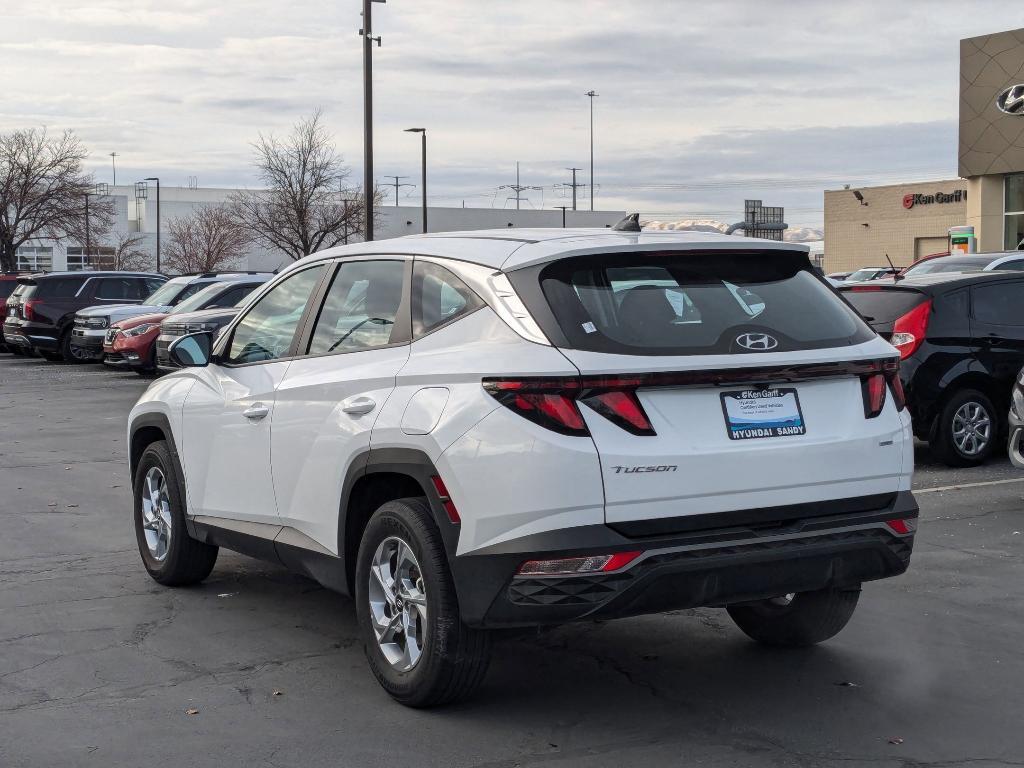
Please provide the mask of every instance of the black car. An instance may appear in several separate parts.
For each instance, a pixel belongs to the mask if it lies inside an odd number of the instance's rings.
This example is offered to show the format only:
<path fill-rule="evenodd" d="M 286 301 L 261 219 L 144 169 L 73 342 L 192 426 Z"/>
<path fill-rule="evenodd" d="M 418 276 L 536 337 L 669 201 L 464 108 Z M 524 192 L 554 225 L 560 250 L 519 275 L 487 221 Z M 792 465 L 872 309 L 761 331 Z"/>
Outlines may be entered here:
<path fill-rule="evenodd" d="M 915 436 L 928 441 L 934 455 L 949 466 L 970 466 L 982 463 L 996 450 L 1005 435 L 1012 388 L 1024 363 L 1024 274 L 991 272 L 967 274 L 940 274 L 906 278 L 894 283 L 843 286 L 839 290 L 877 332 L 896 347 L 901 357 L 901 374 Z"/>
<path fill-rule="evenodd" d="M 136 272 L 75 271 L 67 272 L 39 273 L 18 278 L 18 283 L 26 287 L 18 293 L 16 304 L 7 304 L 7 314 L 4 321 L 4 336 L 7 344 L 38 352 L 47 359 L 73 360 L 70 344 L 75 312 L 87 306 L 108 304 L 112 305 L 139 304 L 168 279 L 160 274 Z"/>

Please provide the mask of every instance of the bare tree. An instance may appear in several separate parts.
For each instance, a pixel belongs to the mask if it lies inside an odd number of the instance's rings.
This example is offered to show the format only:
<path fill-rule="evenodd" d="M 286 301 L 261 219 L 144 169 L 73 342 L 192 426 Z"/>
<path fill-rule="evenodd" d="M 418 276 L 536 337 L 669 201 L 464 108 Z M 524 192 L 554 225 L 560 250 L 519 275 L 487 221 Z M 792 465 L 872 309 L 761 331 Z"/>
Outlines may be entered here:
<path fill-rule="evenodd" d="M 232 267 L 245 255 L 250 239 L 245 229 L 226 208 L 215 206 L 202 206 L 195 209 L 191 215 L 171 219 L 167 225 L 168 235 L 163 264 L 168 271 L 185 274 L 217 271 Z"/>
<path fill-rule="evenodd" d="M 108 263 L 112 261 L 112 268 L 116 270 L 131 271 L 145 271 L 153 268 L 153 258 L 150 253 L 139 246 L 146 240 L 143 234 L 137 233 L 115 232 L 112 240 L 104 244 L 113 251 L 112 255 L 104 257 Z"/>
<path fill-rule="evenodd" d="M 99 242 L 109 230 L 113 219 L 114 205 L 112 198 L 92 195 L 94 184 L 92 177 L 84 173 L 82 165 L 88 153 L 70 131 L 52 139 L 45 129 L 31 128 L 0 134 L 0 270 L 13 270 L 16 266 L 16 250 L 29 239 L 52 239 L 71 238 L 85 245 L 87 240 Z M 86 206 L 89 210 L 88 234 L 86 226 Z"/>
<path fill-rule="evenodd" d="M 286 139 L 261 134 L 254 146 L 259 176 L 266 190 L 236 192 L 230 197 L 233 214 L 251 233 L 255 240 L 266 247 L 283 251 L 294 260 L 322 249 L 347 242 L 354 235 L 361 235 L 365 230 L 362 192 L 347 185 L 350 171 L 332 145 L 332 138 L 321 123 L 321 113 L 318 109 L 312 116 L 297 123 Z M 383 192 L 374 190 L 375 206 L 383 199 Z"/>

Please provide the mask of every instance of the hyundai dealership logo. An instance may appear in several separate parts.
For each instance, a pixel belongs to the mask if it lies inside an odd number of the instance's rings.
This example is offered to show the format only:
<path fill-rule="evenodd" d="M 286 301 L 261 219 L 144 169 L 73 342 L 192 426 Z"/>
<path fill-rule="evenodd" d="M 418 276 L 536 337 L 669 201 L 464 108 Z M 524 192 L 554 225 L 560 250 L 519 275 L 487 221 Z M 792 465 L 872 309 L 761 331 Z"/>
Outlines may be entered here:
<path fill-rule="evenodd" d="M 997 97 L 996 104 L 999 110 L 1007 114 L 1014 115 L 1019 115 L 1024 114 L 1024 84 L 1018 84 L 1010 87 L 1001 92 Z"/>
<path fill-rule="evenodd" d="M 745 348 L 754 351 L 768 351 L 774 349 L 778 346 L 778 341 L 772 335 L 761 333 L 746 333 L 736 337 L 736 343 Z"/>

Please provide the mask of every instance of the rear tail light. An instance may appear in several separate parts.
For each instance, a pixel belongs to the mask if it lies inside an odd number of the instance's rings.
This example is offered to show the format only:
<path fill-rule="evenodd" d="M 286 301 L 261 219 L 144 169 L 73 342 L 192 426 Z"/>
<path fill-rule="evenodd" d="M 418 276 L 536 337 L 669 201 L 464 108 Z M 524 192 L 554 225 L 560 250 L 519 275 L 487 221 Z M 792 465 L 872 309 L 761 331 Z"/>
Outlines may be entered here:
<path fill-rule="evenodd" d="M 898 411 L 903 411 L 906 406 L 906 397 L 902 381 L 899 375 L 899 370 L 897 365 L 893 370 L 887 370 L 885 375 L 891 392 L 893 397 L 893 401 Z"/>
<path fill-rule="evenodd" d="M 930 298 L 918 305 L 895 321 L 890 343 L 899 350 L 901 359 L 906 359 L 915 353 L 925 338 L 932 305 Z"/>
<path fill-rule="evenodd" d="M 865 418 L 874 418 L 880 414 L 884 406 L 887 383 L 883 373 L 874 373 L 861 379 L 864 402 L 864 410 Z"/>
<path fill-rule="evenodd" d="M 632 551 L 612 554 L 544 560 L 535 560 L 524 562 L 517 571 L 517 575 L 527 576 L 576 575 L 598 573 L 610 573 L 620 570 L 630 564 L 641 555 L 643 551 Z"/>
<path fill-rule="evenodd" d="M 651 436 L 656 434 L 638 398 L 636 390 L 643 383 L 641 378 L 600 377 L 584 386 L 580 379 L 484 379 L 483 387 L 501 403 L 531 421 L 559 433 L 576 436 L 586 436 L 590 434 L 579 408 L 581 401 L 623 429 L 635 435 Z"/>
<path fill-rule="evenodd" d="M 39 302 L 39 300 L 28 299 L 22 303 L 22 318 L 28 321 L 36 321 L 37 319 L 34 314 L 34 308 Z"/>

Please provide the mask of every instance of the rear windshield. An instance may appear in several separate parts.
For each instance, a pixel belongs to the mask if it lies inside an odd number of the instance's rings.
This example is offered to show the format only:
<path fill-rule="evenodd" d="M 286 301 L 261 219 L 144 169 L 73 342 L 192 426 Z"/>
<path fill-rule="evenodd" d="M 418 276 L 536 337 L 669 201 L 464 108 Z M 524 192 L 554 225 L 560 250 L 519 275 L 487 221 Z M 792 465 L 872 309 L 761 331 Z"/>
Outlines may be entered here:
<path fill-rule="evenodd" d="M 892 289 L 876 290 L 861 290 L 853 289 L 841 291 L 843 295 L 868 322 L 890 324 L 926 299 L 925 295 L 913 290 Z"/>
<path fill-rule="evenodd" d="M 941 257 L 933 260 L 926 261 L 918 265 L 913 265 L 906 270 L 904 275 L 908 276 L 912 275 L 933 274 L 941 273 L 981 271 L 991 262 L 991 258 L 945 258 Z"/>
<path fill-rule="evenodd" d="M 542 292 L 569 347 L 586 351 L 662 355 L 717 354 L 820 348 L 858 344 L 875 335 L 834 292 L 811 272 L 805 255 L 795 253 L 641 253 L 575 257 L 545 267 L 540 274 Z"/>

